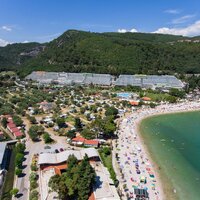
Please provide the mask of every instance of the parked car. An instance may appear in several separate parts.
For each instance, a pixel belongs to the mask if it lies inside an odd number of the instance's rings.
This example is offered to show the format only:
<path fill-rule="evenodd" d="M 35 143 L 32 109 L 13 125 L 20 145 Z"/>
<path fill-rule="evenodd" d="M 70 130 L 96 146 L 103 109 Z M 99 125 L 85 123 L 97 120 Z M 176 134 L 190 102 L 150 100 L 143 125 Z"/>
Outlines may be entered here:
<path fill-rule="evenodd" d="M 57 149 L 55 149 L 55 153 L 59 153 L 59 150 Z"/>
<path fill-rule="evenodd" d="M 65 150 L 62 148 L 60 148 L 60 152 L 63 152 Z"/>

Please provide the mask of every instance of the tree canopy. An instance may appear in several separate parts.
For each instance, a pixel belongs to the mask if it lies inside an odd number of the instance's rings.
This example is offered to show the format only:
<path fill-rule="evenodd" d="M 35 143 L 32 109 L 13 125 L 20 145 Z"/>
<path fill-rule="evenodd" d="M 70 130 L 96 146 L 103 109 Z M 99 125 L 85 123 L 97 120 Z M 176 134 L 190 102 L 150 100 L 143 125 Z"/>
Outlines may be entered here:
<path fill-rule="evenodd" d="M 120 74 L 142 74 L 169 74 L 177 72 L 178 73 L 200 73 L 200 65 L 199 61 L 200 57 L 200 42 L 194 42 L 200 39 L 197 37 L 191 38 L 180 36 L 146 33 L 126 33 L 122 34 L 118 33 L 95 33 L 73 30 L 68 30 L 59 37 L 49 43 L 41 44 L 36 43 L 20 44 L 12 44 L 5 47 L 0 47 L 0 70 L 6 70 L 10 69 L 18 71 L 21 76 L 24 76 L 33 71 L 39 70 L 50 71 L 83 72 L 108 73 L 117 75 Z M 35 52 L 34 54 L 30 52 Z"/>
<path fill-rule="evenodd" d="M 49 182 L 49 187 L 50 187 L 52 191 L 54 191 L 58 193 L 60 199 L 64 200 L 65 199 L 72 200 L 76 199 L 81 200 L 88 200 L 90 194 L 92 190 L 92 187 L 95 182 L 95 172 L 93 168 L 91 166 L 89 162 L 88 156 L 86 155 L 83 160 L 79 163 L 76 157 L 72 155 L 68 157 L 67 163 L 67 167 L 68 165 L 66 172 L 61 175 L 62 176 L 56 175 L 52 177 L 51 178 Z"/>

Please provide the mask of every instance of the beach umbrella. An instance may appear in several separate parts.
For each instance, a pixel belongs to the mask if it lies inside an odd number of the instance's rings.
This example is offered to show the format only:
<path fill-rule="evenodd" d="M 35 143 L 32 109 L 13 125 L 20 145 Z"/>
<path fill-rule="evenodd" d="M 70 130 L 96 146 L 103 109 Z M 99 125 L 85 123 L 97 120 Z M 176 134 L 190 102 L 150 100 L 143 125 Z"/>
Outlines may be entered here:
<path fill-rule="evenodd" d="M 136 186 L 135 184 L 131 186 L 135 189 L 139 188 L 137 186 L 137 185 Z"/>
<path fill-rule="evenodd" d="M 146 182 L 146 178 L 143 176 L 141 176 L 140 179 L 141 182 Z"/>
<path fill-rule="evenodd" d="M 148 162 L 144 163 L 148 166 L 150 166 L 150 163 Z"/>
<path fill-rule="evenodd" d="M 153 178 L 155 177 L 154 174 L 150 174 L 150 177 Z"/>

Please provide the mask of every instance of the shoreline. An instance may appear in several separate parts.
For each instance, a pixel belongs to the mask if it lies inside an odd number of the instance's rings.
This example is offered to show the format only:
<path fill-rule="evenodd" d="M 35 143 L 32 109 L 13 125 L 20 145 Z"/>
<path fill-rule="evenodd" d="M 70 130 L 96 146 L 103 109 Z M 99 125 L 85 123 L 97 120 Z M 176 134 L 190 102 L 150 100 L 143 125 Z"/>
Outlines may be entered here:
<path fill-rule="evenodd" d="M 159 191 L 160 197 L 161 200 L 167 200 L 167 196 L 164 191 L 163 182 L 161 176 L 161 175 L 158 170 L 159 170 L 159 166 L 158 165 L 154 160 L 152 155 L 149 151 L 147 144 L 146 144 L 144 139 L 141 134 L 140 125 L 140 124 L 144 119 L 149 118 L 147 117 L 143 119 L 142 119 L 138 122 L 136 124 L 137 135 L 138 137 L 139 145 L 141 145 L 142 149 L 143 149 L 145 154 L 146 154 L 146 156 L 149 160 L 152 166 L 153 170 L 154 173 L 156 178 L 157 184 L 157 190 Z"/>
<path fill-rule="evenodd" d="M 185 103 L 171 104 L 162 105 L 155 107 L 157 108 L 151 108 L 141 109 L 134 112 L 129 115 L 130 117 L 134 118 L 134 123 L 133 130 L 136 135 L 138 138 L 137 142 L 142 148 L 146 157 L 148 158 L 152 166 L 153 171 L 156 176 L 157 185 L 157 189 L 159 192 L 159 199 L 165 200 L 166 199 L 170 199 L 170 195 L 168 189 L 167 191 L 167 187 L 164 187 L 163 179 L 162 176 L 162 172 L 159 171 L 160 166 L 157 164 L 153 157 L 154 157 L 151 152 L 149 152 L 148 146 L 145 141 L 141 133 L 140 126 L 142 121 L 148 118 L 154 117 L 155 116 L 171 114 L 190 112 L 200 111 L 200 102 L 183 102 Z M 173 189 L 173 187 L 170 182 L 169 184 L 169 188 Z M 174 190 L 170 191 L 173 192 L 173 191 Z"/>

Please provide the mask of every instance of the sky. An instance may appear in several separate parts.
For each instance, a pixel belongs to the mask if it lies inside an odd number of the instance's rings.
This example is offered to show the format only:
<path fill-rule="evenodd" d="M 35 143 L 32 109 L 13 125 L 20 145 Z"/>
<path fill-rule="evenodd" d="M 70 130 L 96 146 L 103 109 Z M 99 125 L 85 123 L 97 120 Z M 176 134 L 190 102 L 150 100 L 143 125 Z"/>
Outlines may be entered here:
<path fill-rule="evenodd" d="M 23 42 L 30 42 L 34 41 L 39 42 L 47 42 L 57 37 L 67 30 L 72 29 L 82 30 L 94 32 L 118 32 L 122 33 L 127 32 L 137 32 L 158 33 L 179 35 L 192 36 L 200 35 L 200 0 L 0 0 L 0 46 L 4 46 L 10 43 Z"/>

